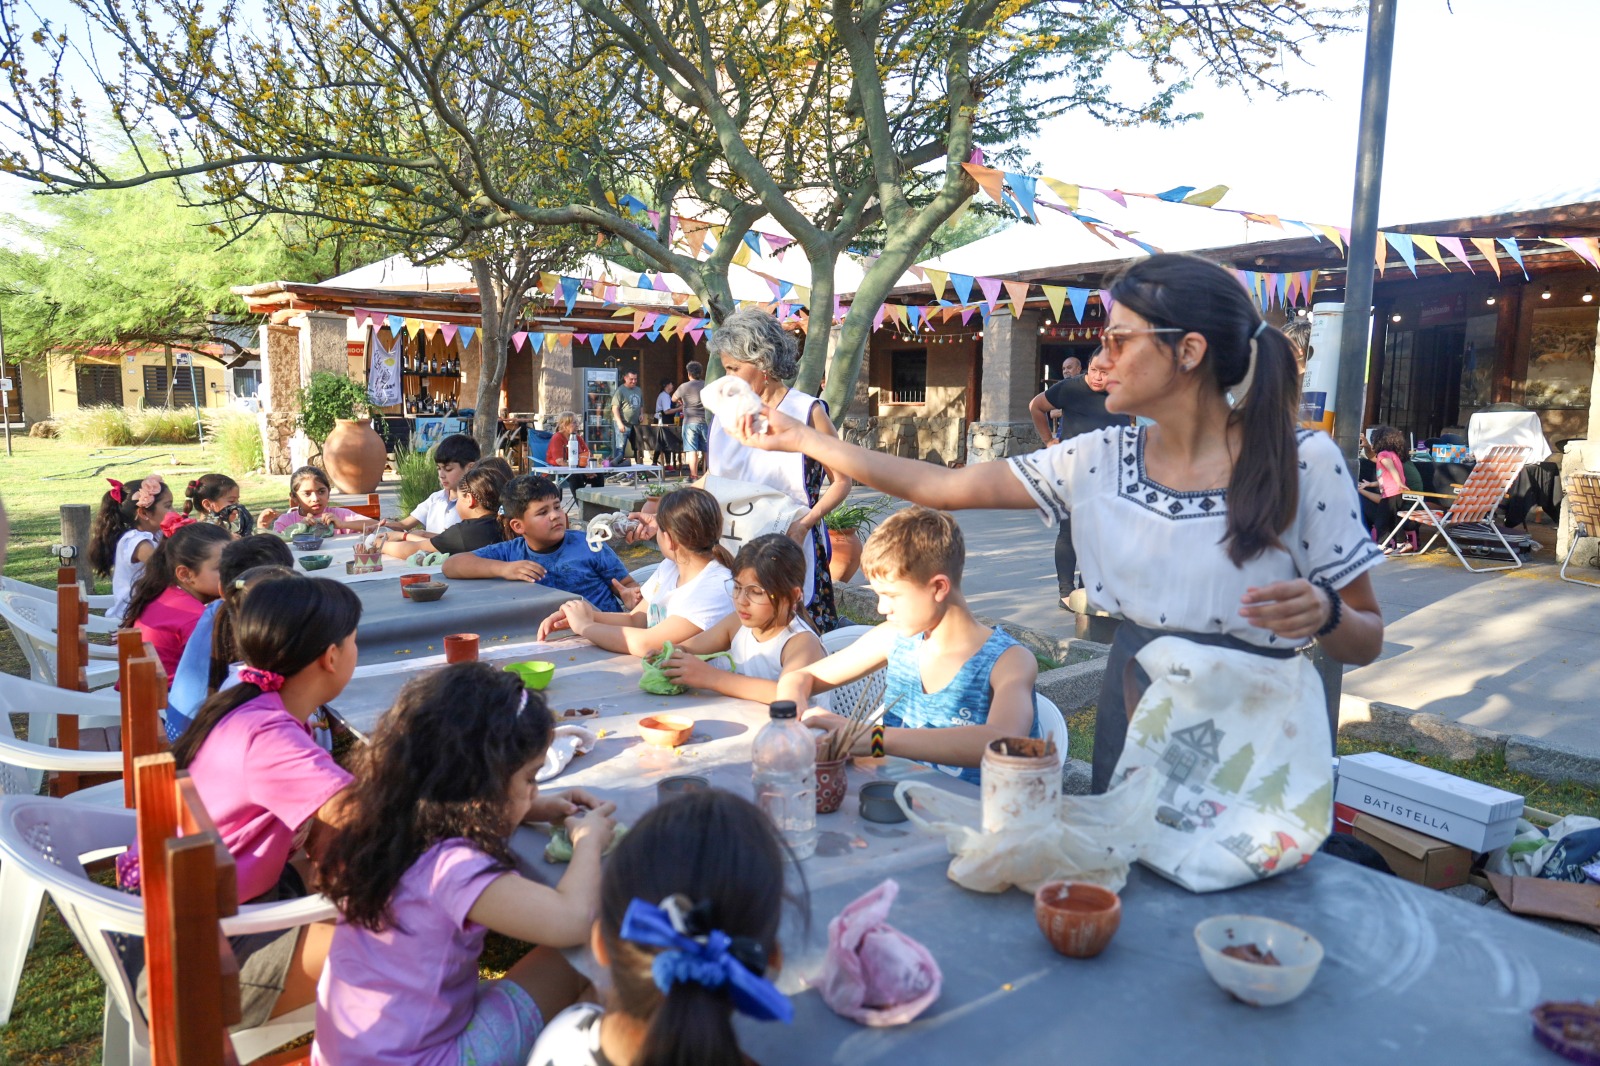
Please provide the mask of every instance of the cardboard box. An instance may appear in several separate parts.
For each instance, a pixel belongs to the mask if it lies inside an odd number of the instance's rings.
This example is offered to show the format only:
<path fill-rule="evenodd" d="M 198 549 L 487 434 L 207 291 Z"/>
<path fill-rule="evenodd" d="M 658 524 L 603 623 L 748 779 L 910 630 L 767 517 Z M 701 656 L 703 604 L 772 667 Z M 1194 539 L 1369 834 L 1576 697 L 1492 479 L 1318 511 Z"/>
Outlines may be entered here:
<path fill-rule="evenodd" d="M 1335 802 L 1476 852 L 1489 851 L 1509 843 L 1523 809 L 1523 797 L 1384 754 L 1371 752 L 1342 757 Z"/>
<path fill-rule="evenodd" d="M 1371 846 L 1381 854 L 1398 877 L 1437 890 L 1467 883 L 1474 857 L 1467 848 L 1445 842 L 1365 813 L 1357 813 L 1352 828 L 1352 837 Z"/>
<path fill-rule="evenodd" d="M 1488 879 L 1496 895 L 1507 909 L 1515 914 L 1544 917 L 1585 924 L 1593 928 L 1600 928 L 1600 884 L 1565 882 L 1533 877 L 1512 877 L 1490 872 Z"/>
<path fill-rule="evenodd" d="M 1348 835 L 1352 835 L 1354 822 L 1360 812 L 1356 809 L 1341 803 L 1335 802 L 1334 809 L 1333 832 Z"/>

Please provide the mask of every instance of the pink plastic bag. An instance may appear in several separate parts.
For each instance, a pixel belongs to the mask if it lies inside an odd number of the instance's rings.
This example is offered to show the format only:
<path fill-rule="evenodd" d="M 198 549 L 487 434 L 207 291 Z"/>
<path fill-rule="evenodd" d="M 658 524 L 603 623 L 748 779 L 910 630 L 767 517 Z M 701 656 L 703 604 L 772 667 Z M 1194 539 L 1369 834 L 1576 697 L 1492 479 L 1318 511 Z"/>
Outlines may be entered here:
<path fill-rule="evenodd" d="M 829 947 L 817 987 L 825 1003 L 838 1014 L 874 1028 L 903 1024 L 916 1018 L 941 995 L 942 975 L 935 960 L 925 947 L 884 921 L 898 893 L 898 884 L 891 878 L 845 907 L 829 924 Z"/>

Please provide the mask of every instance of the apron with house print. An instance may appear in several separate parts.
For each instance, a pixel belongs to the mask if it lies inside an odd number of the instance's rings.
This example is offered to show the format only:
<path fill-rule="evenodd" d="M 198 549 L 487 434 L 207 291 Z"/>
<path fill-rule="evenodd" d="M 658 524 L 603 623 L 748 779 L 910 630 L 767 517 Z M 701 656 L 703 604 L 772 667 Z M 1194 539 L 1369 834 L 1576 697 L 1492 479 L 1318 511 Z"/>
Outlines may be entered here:
<path fill-rule="evenodd" d="M 1113 776 L 1113 784 L 1134 769 L 1147 768 L 1162 780 L 1151 829 L 1141 852 L 1142 863 L 1196 893 L 1224 889 L 1291 871 L 1308 862 L 1329 834 L 1332 814 L 1331 742 L 1322 683 L 1306 656 L 1270 657 L 1230 647 L 1203 644 L 1176 636 L 1158 636 L 1139 650 L 1134 659 L 1150 679 L 1129 722 L 1126 741 Z"/>

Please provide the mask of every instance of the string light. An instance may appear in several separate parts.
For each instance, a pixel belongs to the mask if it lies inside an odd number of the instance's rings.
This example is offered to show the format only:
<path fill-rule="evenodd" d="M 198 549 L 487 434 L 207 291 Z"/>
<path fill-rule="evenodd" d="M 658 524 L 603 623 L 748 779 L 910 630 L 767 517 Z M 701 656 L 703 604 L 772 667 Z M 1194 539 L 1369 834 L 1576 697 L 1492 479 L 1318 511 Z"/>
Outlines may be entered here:
<path fill-rule="evenodd" d="M 1550 288 L 1547 285 L 1541 294 L 1541 299 L 1546 300 L 1551 299 L 1552 295 Z"/>
<path fill-rule="evenodd" d="M 1590 287 L 1586 287 L 1581 298 L 1582 302 L 1589 303 L 1593 301 L 1593 295 Z"/>
<path fill-rule="evenodd" d="M 1493 306 L 1497 303 L 1497 298 L 1493 295 L 1491 295 L 1486 298 L 1485 303 L 1488 306 Z"/>
<path fill-rule="evenodd" d="M 1402 315 L 1399 313 L 1394 313 L 1391 317 L 1391 322 L 1397 324 L 1402 322 Z"/>

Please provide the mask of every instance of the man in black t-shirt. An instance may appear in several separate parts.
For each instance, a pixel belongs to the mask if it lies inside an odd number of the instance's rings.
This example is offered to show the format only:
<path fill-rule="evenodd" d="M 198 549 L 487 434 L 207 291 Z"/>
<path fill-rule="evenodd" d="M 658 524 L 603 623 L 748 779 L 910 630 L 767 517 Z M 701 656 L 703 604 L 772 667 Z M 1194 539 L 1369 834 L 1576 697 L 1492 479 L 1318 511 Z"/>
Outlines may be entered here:
<path fill-rule="evenodd" d="M 1034 397 L 1028 407 L 1037 431 L 1047 447 L 1080 434 L 1110 427 L 1130 424 L 1127 417 L 1108 413 L 1105 409 L 1107 373 L 1096 357 L 1082 377 L 1065 378 Z M 1069 519 L 1062 519 L 1058 531 L 1055 555 L 1059 592 L 1063 609 L 1067 608 L 1067 598 L 1076 586 L 1076 552 L 1072 543 Z M 1060 412 L 1060 417 L 1056 433 L 1050 431 L 1051 412 Z"/>

